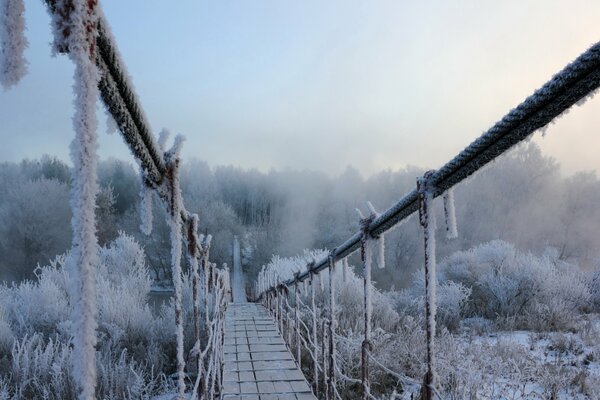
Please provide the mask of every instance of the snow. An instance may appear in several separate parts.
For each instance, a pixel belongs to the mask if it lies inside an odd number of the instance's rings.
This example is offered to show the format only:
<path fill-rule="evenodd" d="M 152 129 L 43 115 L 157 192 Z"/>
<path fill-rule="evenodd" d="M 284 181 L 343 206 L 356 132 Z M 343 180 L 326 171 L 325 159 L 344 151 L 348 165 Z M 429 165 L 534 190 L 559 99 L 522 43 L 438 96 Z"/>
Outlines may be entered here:
<path fill-rule="evenodd" d="M 28 45 L 28 42 L 24 34 L 25 28 L 25 24 L 24 13 L 25 9 L 23 0 L 0 0 L 0 83 L 6 90 L 17 84 L 27 72 L 27 62 L 24 56 L 24 52 Z"/>

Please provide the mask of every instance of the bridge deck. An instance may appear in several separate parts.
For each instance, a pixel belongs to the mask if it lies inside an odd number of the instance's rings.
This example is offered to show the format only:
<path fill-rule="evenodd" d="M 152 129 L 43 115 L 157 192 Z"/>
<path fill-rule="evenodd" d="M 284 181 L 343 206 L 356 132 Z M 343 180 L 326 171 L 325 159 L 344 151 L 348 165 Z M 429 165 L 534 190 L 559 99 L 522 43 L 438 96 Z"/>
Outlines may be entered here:
<path fill-rule="evenodd" d="M 231 303 L 228 307 L 225 318 L 223 400 L 316 400 L 305 378 L 295 362 L 277 328 L 273 319 L 262 305 L 253 303 Z"/>

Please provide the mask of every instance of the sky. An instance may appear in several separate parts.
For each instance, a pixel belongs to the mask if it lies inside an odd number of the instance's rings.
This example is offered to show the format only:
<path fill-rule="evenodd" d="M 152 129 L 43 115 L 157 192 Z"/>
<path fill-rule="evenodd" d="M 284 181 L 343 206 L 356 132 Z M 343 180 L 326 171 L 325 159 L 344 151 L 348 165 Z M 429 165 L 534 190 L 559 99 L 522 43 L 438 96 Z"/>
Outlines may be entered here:
<path fill-rule="evenodd" d="M 600 38 L 600 1 L 478 1 L 474 0 L 413 2 L 397 1 L 313 0 L 291 1 L 259 0 L 207 1 L 103 0 L 102 5 L 155 134 L 164 128 L 187 137 L 182 154 L 184 159 L 197 158 L 214 165 L 229 164 L 266 171 L 272 168 L 310 169 L 338 174 L 351 164 L 366 174 L 409 166 L 438 168 Z M 0 161 L 14 161 L 49 154 L 68 160 L 68 146 L 74 135 L 71 123 L 73 66 L 66 56 L 50 56 L 50 20 L 43 1 L 26 1 L 29 73 L 18 86 L 0 93 Z M 558 159 L 566 174 L 589 169 L 600 171 L 600 95 L 550 125 L 545 136 L 534 136 L 544 152 Z M 104 110 L 99 104 L 99 156 L 133 160 L 120 136 L 106 134 Z"/>

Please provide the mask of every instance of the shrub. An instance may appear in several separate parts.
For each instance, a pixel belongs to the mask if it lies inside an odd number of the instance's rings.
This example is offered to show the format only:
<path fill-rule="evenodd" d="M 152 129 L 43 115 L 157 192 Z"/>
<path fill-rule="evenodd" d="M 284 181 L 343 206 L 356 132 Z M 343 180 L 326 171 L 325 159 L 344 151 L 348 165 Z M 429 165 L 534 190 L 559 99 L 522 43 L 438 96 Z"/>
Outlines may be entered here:
<path fill-rule="evenodd" d="M 169 383 L 163 376 L 171 372 L 170 357 L 173 351 L 173 329 L 167 332 L 172 315 L 153 316 L 147 301 L 151 282 L 146 264 L 143 249 L 130 237 L 121 233 L 110 245 L 100 249 L 97 270 L 98 340 L 97 348 L 98 380 L 97 397 L 105 399 L 148 399 L 159 391 L 168 389 Z M 0 398 L 13 399 L 30 398 L 53 399 L 76 399 L 74 385 L 70 375 L 71 363 L 71 326 L 69 318 L 72 308 L 68 292 L 69 275 L 66 266 L 69 261 L 69 253 L 55 258 L 48 266 L 38 267 L 35 272 L 35 280 L 22 282 L 12 286 L 0 285 L 0 387 Z"/>

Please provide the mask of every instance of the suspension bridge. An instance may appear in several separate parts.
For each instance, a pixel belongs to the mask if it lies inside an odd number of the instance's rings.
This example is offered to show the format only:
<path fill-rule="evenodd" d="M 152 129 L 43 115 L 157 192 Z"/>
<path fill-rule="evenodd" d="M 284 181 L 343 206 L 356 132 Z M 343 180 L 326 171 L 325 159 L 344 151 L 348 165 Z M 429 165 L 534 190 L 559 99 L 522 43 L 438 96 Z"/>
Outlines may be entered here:
<path fill-rule="evenodd" d="M 440 398 L 435 381 L 435 250 L 431 204 L 436 197 L 443 196 L 448 229 L 452 234 L 452 188 L 569 109 L 595 92 L 600 85 L 600 43 L 593 45 L 442 167 L 417 179 L 415 188 L 382 213 L 374 211 L 360 219 L 360 229 L 321 260 L 314 260 L 292 276 L 263 270 L 253 286 L 253 302 L 248 302 L 237 237 L 233 245 L 233 273 L 208 261 L 212 237 L 198 234 L 198 217 L 185 209 L 178 178 L 180 138 L 167 150 L 165 134 L 156 140 L 129 78 L 108 24 L 96 1 L 69 1 L 45 0 L 53 19 L 55 51 L 69 55 L 76 67 L 75 172 L 73 224 L 75 228 L 73 246 L 80 271 L 76 277 L 77 297 L 81 305 L 76 318 L 79 335 L 74 341 L 76 368 L 82 371 L 77 381 L 80 398 L 94 399 L 95 379 L 94 346 L 95 342 L 93 271 L 90 267 L 96 249 L 93 231 L 95 182 L 95 124 L 90 116 L 95 112 L 95 96 L 99 96 L 114 119 L 125 142 L 140 165 L 146 207 L 153 192 L 160 200 L 170 218 L 175 309 L 177 398 L 268 399 L 339 399 L 338 383 L 345 382 L 356 386 L 355 398 L 376 399 L 371 392 L 370 370 L 379 368 L 405 385 L 420 385 L 422 399 Z M 426 375 L 417 382 L 387 369 L 371 355 L 371 266 L 374 244 L 381 243 L 385 232 L 417 212 L 424 234 L 427 334 Z M 336 330 L 336 268 L 346 268 L 346 258 L 358 250 L 363 264 L 363 339 L 361 351 L 361 373 L 359 378 L 348 377 L 336 362 L 336 343 L 343 339 Z M 191 354 L 184 354 L 181 279 L 181 254 L 183 249 L 188 258 L 192 277 L 194 344 Z M 323 284 L 323 273 L 327 273 L 327 304 L 315 305 L 315 286 Z M 146 220 L 144 232 L 152 234 Z"/>

